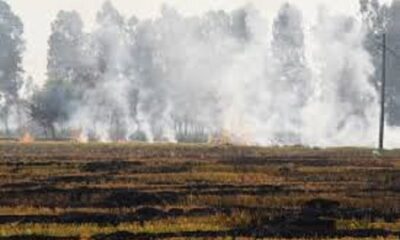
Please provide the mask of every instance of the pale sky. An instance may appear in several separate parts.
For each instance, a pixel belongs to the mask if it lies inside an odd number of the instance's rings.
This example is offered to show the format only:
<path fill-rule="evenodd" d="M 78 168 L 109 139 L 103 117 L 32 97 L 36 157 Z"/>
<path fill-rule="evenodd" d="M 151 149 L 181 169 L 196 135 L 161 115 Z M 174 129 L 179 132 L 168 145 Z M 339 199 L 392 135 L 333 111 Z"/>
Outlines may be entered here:
<path fill-rule="evenodd" d="M 27 75 L 32 75 L 36 81 L 42 82 L 45 80 L 47 47 L 47 41 L 50 34 L 50 24 L 60 10 L 77 10 L 81 15 L 85 23 L 86 29 L 89 30 L 94 27 L 95 14 L 105 0 L 6 0 L 11 6 L 13 10 L 23 21 L 25 29 L 25 38 L 27 45 L 27 49 L 24 58 L 24 68 Z M 273 15 L 282 3 L 288 2 L 288 0 L 111 0 L 114 5 L 120 12 L 126 16 L 130 16 L 134 15 L 142 19 L 142 18 L 156 17 L 163 2 L 176 8 L 180 13 L 187 15 L 199 14 L 212 9 L 219 9 L 230 10 L 251 3 L 267 17 Z M 310 14 L 321 4 L 327 4 L 332 11 L 337 11 L 347 13 L 355 12 L 358 8 L 358 0 L 289 0 L 290 2 L 294 2 L 305 10 L 306 14 Z"/>

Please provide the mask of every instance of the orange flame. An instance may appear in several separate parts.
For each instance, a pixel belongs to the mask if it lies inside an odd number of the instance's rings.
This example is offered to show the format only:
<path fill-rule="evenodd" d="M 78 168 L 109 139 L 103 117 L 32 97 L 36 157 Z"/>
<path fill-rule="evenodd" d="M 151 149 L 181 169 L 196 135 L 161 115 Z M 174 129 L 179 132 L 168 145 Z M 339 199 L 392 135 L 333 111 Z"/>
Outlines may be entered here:
<path fill-rule="evenodd" d="M 88 142 L 88 138 L 87 137 L 81 129 L 77 130 L 72 130 L 71 133 L 72 140 L 77 143 L 86 143 Z"/>
<path fill-rule="evenodd" d="M 208 142 L 211 144 L 222 145 L 250 145 L 251 143 L 250 139 L 252 139 L 249 136 L 242 134 L 241 135 L 233 134 L 230 132 L 226 130 L 223 130 L 223 131 L 217 134 L 210 137 Z"/>
<path fill-rule="evenodd" d="M 35 141 L 34 139 L 29 132 L 27 132 L 18 140 L 22 143 L 26 144 L 31 143 Z"/>

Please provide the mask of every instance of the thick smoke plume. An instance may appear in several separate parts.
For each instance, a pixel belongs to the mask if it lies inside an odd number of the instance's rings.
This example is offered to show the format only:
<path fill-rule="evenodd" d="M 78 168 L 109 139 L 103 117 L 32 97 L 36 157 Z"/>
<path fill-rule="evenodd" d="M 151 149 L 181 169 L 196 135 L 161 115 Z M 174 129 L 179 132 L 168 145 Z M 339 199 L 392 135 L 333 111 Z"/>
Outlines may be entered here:
<path fill-rule="evenodd" d="M 250 5 L 231 12 L 212 12 L 196 17 L 185 17 L 166 5 L 161 10 L 161 15 L 158 19 L 138 21 L 135 17 L 128 20 L 121 16 L 108 1 L 97 15 L 98 28 L 93 33 L 84 33 L 79 18 L 72 13 L 60 13 L 58 21 L 65 21 L 58 25 L 56 21 L 52 30 L 64 36 L 68 44 L 49 48 L 65 52 L 52 57 L 62 59 L 53 66 L 49 65 L 49 77 L 54 69 L 58 88 L 64 86 L 60 83 L 65 81 L 73 93 L 59 104 L 69 108 L 63 121 L 56 122 L 64 127 L 82 130 L 84 135 L 106 141 L 140 140 L 155 141 L 203 141 L 226 134 L 233 143 L 270 144 L 316 144 L 320 145 L 373 144 L 377 120 L 377 100 L 376 91 L 369 81 L 373 69 L 368 52 L 362 47 L 365 34 L 361 23 L 349 16 L 336 16 L 321 8 L 317 21 L 307 26 L 302 12 L 292 5 L 284 4 L 271 25 Z M 57 43 L 63 42 L 57 37 Z"/>
<path fill-rule="evenodd" d="M 138 140 L 142 141 L 195 142 L 221 141 L 225 138 L 236 144 L 287 145 L 297 144 L 330 146 L 345 145 L 357 145 L 372 146 L 376 141 L 378 122 L 378 95 L 373 57 L 366 47 L 368 29 L 359 16 L 338 15 L 321 6 L 316 17 L 309 18 L 293 4 L 284 4 L 269 22 L 251 4 L 230 12 L 222 11 L 211 11 L 199 16 L 184 16 L 167 5 L 162 7 L 160 16 L 155 19 L 140 19 L 123 16 L 114 8 L 110 2 L 106 2 L 97 14 L 97 28 L 90 32 L 84 32 L 84 24 L 76 12 L 60 12 L 52 26 L 52 34 L 49 40 L 48 69 L 48 80 L 43 88 L 32 95 L 31 115 L 38 120 L 39 125 L 54 136 L 79 132 L 80 137 L 86 140 L 113 141 Z"/>

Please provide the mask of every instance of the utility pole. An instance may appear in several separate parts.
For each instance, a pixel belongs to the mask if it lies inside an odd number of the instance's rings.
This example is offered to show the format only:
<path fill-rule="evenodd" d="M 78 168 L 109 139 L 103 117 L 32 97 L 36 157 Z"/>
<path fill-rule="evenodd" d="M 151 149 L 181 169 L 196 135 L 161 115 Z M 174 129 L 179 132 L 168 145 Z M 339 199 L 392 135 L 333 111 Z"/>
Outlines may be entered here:
<path fill-rule="evenodd" d="M 382 36 L 383 43 L 382 48 L 382 72 L 381 87 L 380 112 L 380 119 L 379 138 L 379 150 L 383 152 L 384 146 L 384 140 L 385 122 L 385 118 L 386 92 L 386 35 L 385 32 Z"/>

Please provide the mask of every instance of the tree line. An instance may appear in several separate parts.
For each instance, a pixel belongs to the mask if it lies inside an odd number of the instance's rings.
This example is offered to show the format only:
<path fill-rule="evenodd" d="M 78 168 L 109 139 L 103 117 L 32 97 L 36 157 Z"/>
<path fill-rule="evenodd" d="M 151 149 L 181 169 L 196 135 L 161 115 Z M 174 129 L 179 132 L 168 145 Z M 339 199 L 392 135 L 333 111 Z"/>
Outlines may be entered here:
<path fill-rule="evenodd" d="M 96 28 L 89 32 L 85 31 L 81 16 L 75 11 L 60 11 L 51 25 L 51 34 L 48 40 L 47 77 L 43 86 L 36 85 L 32 78 L 25 76 L 22 61 L 25 48 L 24 27 L 21 20 L 4 1 L 0 0 L 0 118 L 3 123 L 2 136 L 16 136 L 28 131 L 40 136 L 46 136 L 50 138 L 69 137 L 72 129 L 84 130 L 86 135 L 93 138 L 103 137 L 115 141 L 130 138 L 136 140 L 150 140 L 207 141 L 209 133 L 224 128 L 222 121 L 213 121 L 221 118 L 223 104 L 218 104 L 222 98 L 219 83 L 206 80 L 220 77 L 224 64 L 232 61 L 232 52 L 240 52 L 248 42 L 254 43 L 253 34 L 263 34 L 262 30 L 250 24 L 259 21 L 257 11 L 249 5 L 231 12 L 221 11 L 210 11 L 203 16 L 185 17 L 172 8 L 163 5 L 160 18 L 141 20 L 134 16 L 127 18 L 118 12 L 111 2 L 106 1 L 96 15 Z M 300 124 L 299 113 L 292 109 L 299 109 L 306 105 L 310 94 L 310 70 L 305 60 L 305 39 L 301 12 L 293 5 L 283 4 L 273 23 L 271 48 L 274 61 L 280 63 L 274 65 L 273 71 L 279 72 L 281 81 L 277 81 L 272 92 L 274 101 L 285 102 L 285 107 L 271 108 L 278 116 L 287 118 L 290 126 L 295 127 Z M 360 0 L 360 14 L 367 34 L 363 41 L 375 70 L 369 79 L 375 87 L 379 87 L 381 63 L 379 40 L 383 32 L 387 32 L 389 45 L 400 51 L 400 1 L 394 1 L 390 6 L 380 4 L 378 0 Z M 396 79 L 400 72 L 400 59 L 392 58 L 388 60 L 389 98 L 389 124 L 400 125 L 400 81 Z M 355 93 L 342 90 L 341 94 L 357 103 Z M 289 89 L 293 92 L 292 97 L 279 94 Z M 292 134 L 282 133 L 282 138 L 297 138 Z"/>

